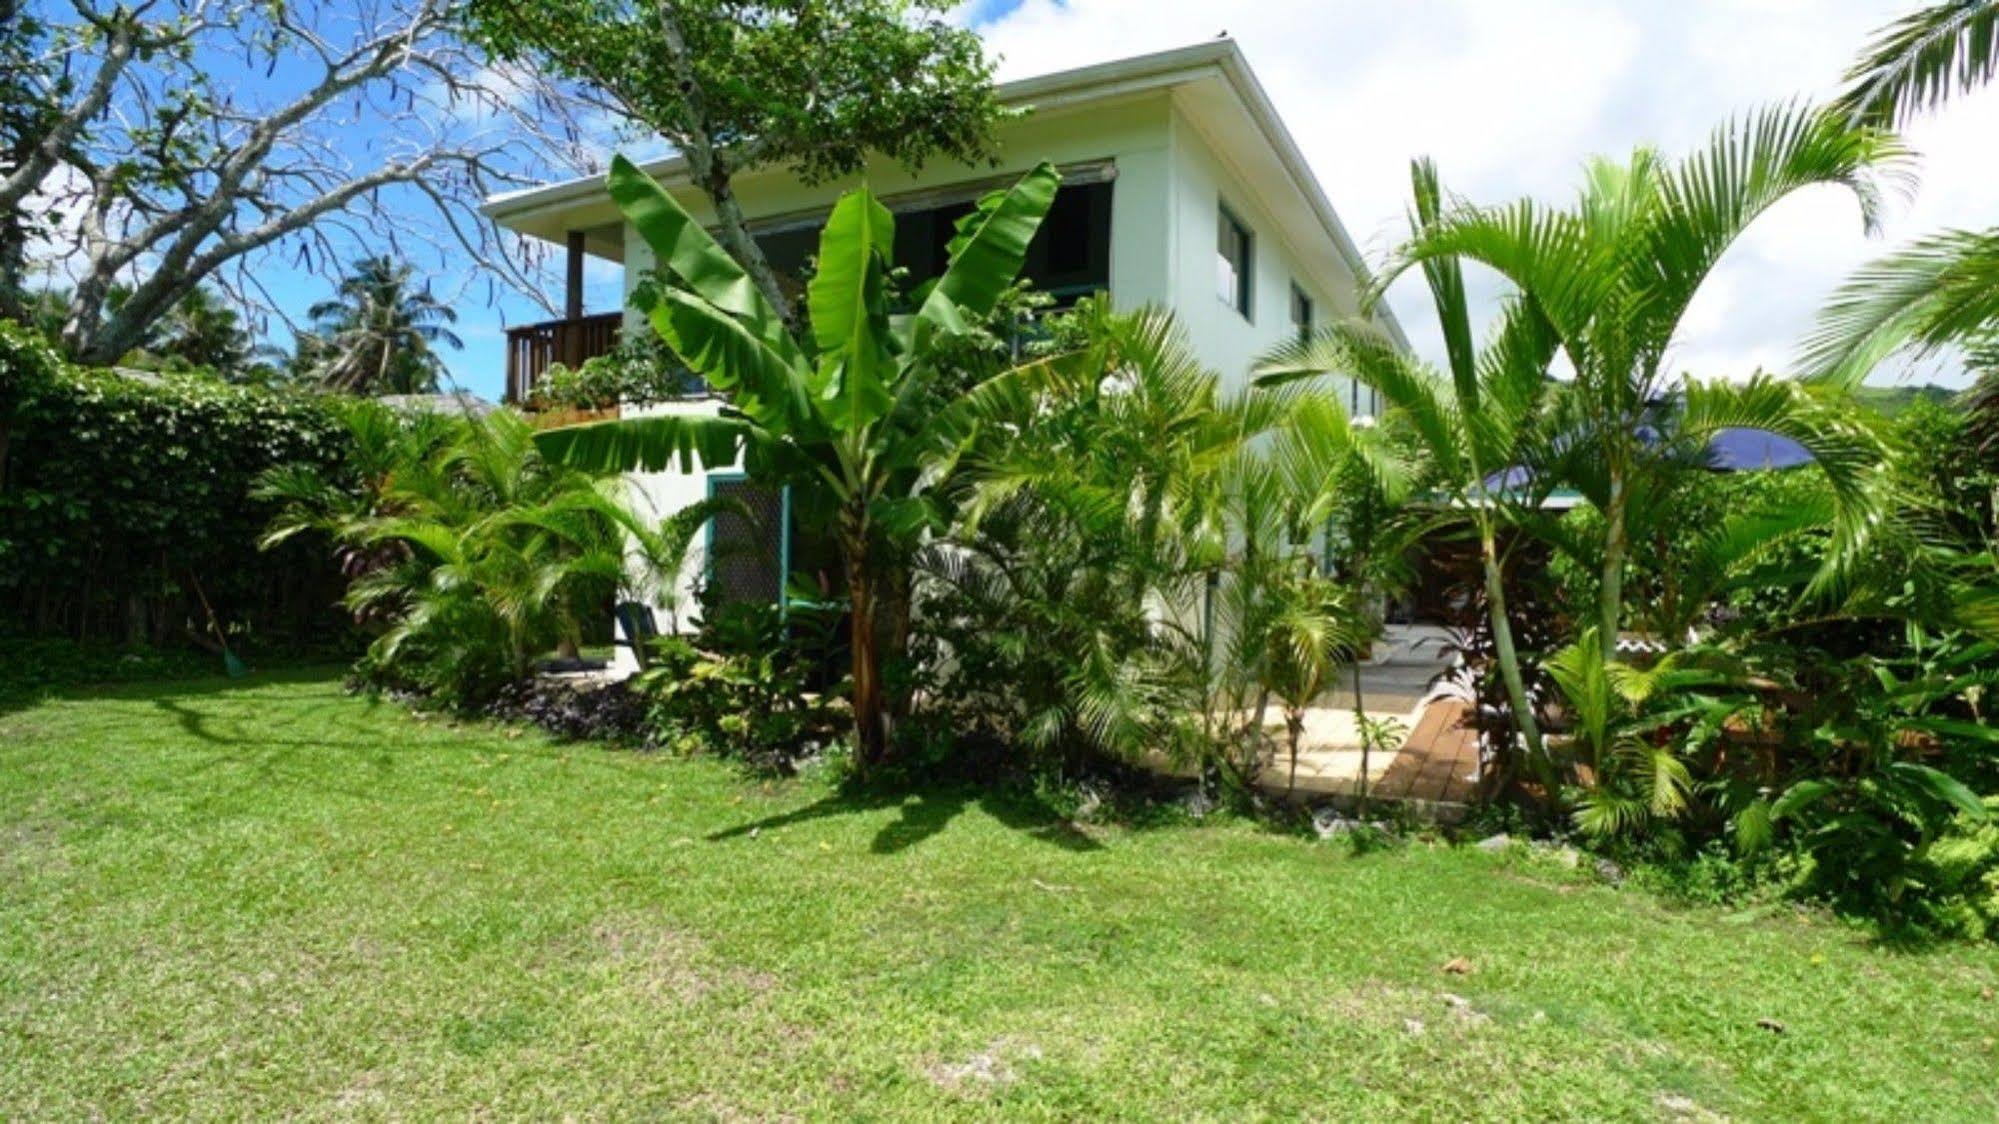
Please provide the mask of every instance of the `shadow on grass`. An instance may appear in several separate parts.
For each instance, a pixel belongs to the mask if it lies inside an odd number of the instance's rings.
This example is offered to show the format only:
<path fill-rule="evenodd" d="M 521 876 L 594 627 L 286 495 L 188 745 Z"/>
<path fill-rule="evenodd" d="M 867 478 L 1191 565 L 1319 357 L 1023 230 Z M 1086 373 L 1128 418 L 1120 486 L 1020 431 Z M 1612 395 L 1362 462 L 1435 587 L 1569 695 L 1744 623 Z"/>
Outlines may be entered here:
<path fill-rule="evenodd" d="M 345 674 L 349 664 L 318 656 L 307 657 L 276 655 L 267 663 L 254 664 L 246 678 L 232 679 L 221 675 L 216 658 L 197 653 L 176 653 L 176 665 L 165 669 L 150 668 L 130 669 L 123 666 L 121 651 L 113 649 L 91 655 L 92 663 L 79 674 L 61 669 L 50 676 L 44 669 L 30 668 L 26 679 L 7 679 L 6 660 L 0 660 L 0 716 L 31 709 L 48 702 L 111 699 L 141 700 L 164 696 L 220 694 L 242 689 L 254 689 L 276 683 L 336 679 Z"/>
<path fill-rule="evenodd" d="M 1101 850 L 1100 844 L 1041 801 L 1024 794 L 982 792 L 965 789 L 836 792 L 804 807 L 712 833 L 707 838 L 713 843 L 824 819 L 896 809 L 901 814 L 879 830 L 870 848 L 875 854 L 894 854 L 914 846 L 938 834 L 973 805 L 1011 829 L 1061 849 L 1077 852 Z"/>

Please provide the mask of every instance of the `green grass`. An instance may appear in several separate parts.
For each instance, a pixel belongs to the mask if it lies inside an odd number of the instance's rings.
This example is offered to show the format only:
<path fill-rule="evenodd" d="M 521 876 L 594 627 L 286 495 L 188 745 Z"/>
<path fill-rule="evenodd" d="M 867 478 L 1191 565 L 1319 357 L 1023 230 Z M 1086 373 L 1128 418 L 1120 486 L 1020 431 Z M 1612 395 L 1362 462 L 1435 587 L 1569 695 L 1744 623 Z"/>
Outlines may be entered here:
<path fill-rule="evenodd" d="M 430 720 L 342 696 L 332 676 L 119 688 L 0 711 L 0 1118 L 161 1117 L 1134 1118 L 1992 1119 L 1999 1111 L 1999 954 L 1989 947 L 1890 952 L 1847 925 L 1785 911 L 1757 917 L 1669 907 L 1639 891 L 1589 884 L 1523 858 L 1423 845 L 1365 856 L 1236 823 L 1129 829 L 1071 826 L 1023 804 L 954 796 L 843 802 L 812 780 L 764 787 L 719 764 L 547 743 L 535 735 Z M 1470 976 L 1440 971 L 1455 956 L 1473 961 Z"/>

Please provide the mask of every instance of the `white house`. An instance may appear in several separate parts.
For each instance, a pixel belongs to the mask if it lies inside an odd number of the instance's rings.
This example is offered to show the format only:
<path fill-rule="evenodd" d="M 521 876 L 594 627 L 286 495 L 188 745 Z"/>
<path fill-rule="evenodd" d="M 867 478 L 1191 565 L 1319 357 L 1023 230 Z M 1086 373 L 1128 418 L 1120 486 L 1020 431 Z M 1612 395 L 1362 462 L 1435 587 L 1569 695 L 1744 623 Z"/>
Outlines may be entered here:
<path fill-rule="evenodd" d="M 1355 315 L 1365 270 L 1361 257 L 1234 41 L 1225 39 L 1009 83 L 998 89 L 1003 102 L 1028 112 L 999 128 L 997 167 L 932 162 L 914 177 L 887 159 L 867 167 L 864 178 L 897 216 L 897 261 L 919 279 L 940 269 L 953 222 L 979 196 L 1046 159 L 1062 169 L 1064 184 L 1031 252 L 1026 272 L 1041 288 L 1064 300 L 1104 290 L 1118 307 L 1163 306 L 1174 311 L 1201 357 L 1229 380 L 1243 380 L 1258 353 L 1312 325 Z M 553 362 L 575 363 L 609 349 L 630 311 L 585 315 L 581 297 L 585 254 L 624 264 L 627 290 L 651 264 L 650 251 L 620 216 L 599 179 L 589 178 L 497 196 L 483 210 L 503 228 L 565 247 L 569 257 L 566 317 L 509 331 L 507 397 L 517 400 Z M 860 180 L 806 186 L 781 168 L 738 176 L 734 187 L 755 234 L 778 269 L 803 263 L 834 200 Z M 757 497 L 728 469 L 702 473 L 648 475 L 636 481 L 664 514 L 714 491 L 738 490 L 784 517 L 782 497 Z M 646 166 L 697 217 L 713 214 L 677 158 Z M 717 576 L 745 595 L 776 596 L 785 570 L 781 562 Z M 1374 412 L 1366 390 L 1345 390 L 1356 413 Z M 710 398 L 652 408 L 712 411 Z M 1400 340 L 1400 329 L 1383 310 L 1381 325 Z"/>

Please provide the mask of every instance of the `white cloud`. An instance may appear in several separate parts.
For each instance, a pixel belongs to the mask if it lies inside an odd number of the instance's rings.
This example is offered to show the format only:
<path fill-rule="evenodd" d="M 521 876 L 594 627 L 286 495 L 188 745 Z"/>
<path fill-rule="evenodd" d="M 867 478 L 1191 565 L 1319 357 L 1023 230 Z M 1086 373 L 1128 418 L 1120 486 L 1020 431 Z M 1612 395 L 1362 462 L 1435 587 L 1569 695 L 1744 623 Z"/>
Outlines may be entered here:
<path fill-rule="evenodd" d="M 1022 77 L 1205 40 L 1225 30 L 1239 42 L 1349 228 L 1364 248 L 1378 253 L 1403 230 L 1409 159 L 1433 156 L 1453 191 L 1489 203 L 1526 194 L 1561 200 L 1572 190 L 1585 157 L 1623 154 L 1642 144 L 1682 153 L 1733 113 L 1800 97 L 1827 98 L 1871 34 L 1907 7 L 1901 0 L 1710 0 L 1612 5 L 1592 0 L 1421 0 L 1393 5 L 1360 0 L 1261 0 L 1229 9 L 1190 0 L 1028 0 L 979 29 L 1002 59 L 1002 78 Z M 1850 269 L 1897 244 L 1942 226 L 1999 226 L 1999 89 L 1961 100 L 1913 128 L 1909 138 L 1925 155 L 1920 193 L 1891 205 L 1883 238 L 1865 238 L 1854 202 L 1836 188 L 1810 192 L 1775 209 L 1727 258 L 1698 298 L 1672 356 L 1679 366 L 1705 375 L 1741 376 L 1757 366 L 1783 370 L 1818 306 Z M 1391 292 L 1391 303 L 1421 349 L 1438 352 L 1420 285 L 1407 279 Z"/>

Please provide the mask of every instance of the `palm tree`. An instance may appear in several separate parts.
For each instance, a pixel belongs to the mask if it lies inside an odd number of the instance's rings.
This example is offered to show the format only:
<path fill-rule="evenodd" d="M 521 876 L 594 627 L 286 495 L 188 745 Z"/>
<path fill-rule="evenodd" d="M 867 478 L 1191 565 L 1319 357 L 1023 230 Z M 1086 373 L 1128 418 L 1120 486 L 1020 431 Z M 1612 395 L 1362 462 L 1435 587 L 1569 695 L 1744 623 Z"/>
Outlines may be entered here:
<path fill-rule="evenodd" d="M 1608 659 L 1624 621 L 1624 592 L 1633 510 L 1644 508 L 1667 474 L 1699 461 L 1693 456 L 1723 428 L 1754 428 L 1778 433 L 1803 443 L 1834 487 L 1848 546 L 1855 545 L 1876 512 L 1863 478 L 1878 458 L 1879 446 L 1837 408 L 1797 385 L 1763 377 L 1738 386 L 1716 384 L 1691 394 L 1666 381 L 1664 365 L 1688 306 L 1725 251 L 1767 210 L 1804 187 L 1832 183 L 1852 190 L 1871 229 L 1885 182 L 1901 176 L 1909 153 L 1896 137 L 1825 111 L 1793 106 L 1767 109 L 1718 128 L 1704 149 L 1674 164 L 1642 149 L 1624 164 L 1593 160 L 1577 201 L 1566 209 L 1526 200 L 1490 209 L 1459 204 L 1420 226 L 1375 282 L 1374 296 L 1406 270 L 1449 257 L 1480 262 L 1512 282 L 1525 302 L 1515 306 L 1544 323 L 1575 375 L 1566 389 L 1565 473 L 1602 514 L 1603 528 L 1594 549 L 1599 570 L 1597 627 Z M 1823 583 L 1835 583 L 1853 555 L 1837 550 L 1827 557 Z M 1662 415 L 1671 419 L 1674 442 L 1656 440 Z"/>
<path fill-rule="evenodd" d="M 1527 459 L 1549 388 L 1547 369 L 1555 344 L 1551 329 L 1531 295 L 1512 300 L 1493 339 L 1482 349 L 1475 349 L 1461 269 L 1453 256 L 1435 255 L 1421 261 L 1446 344 L 1449 374 L 1444 376 L 1405 351 L 1375 326 L 1359 321 L 1333 325 L 1312 336 L 1278 346 L 1258 361 L 1253 371 L 1260 386 L 1273 387 L 1329 375 L 1353 379 L 1373 388 L 1422 450 L 1433 503 L 1447 511 L 1462 513 L 1479 540 L 1489 617 L 1503 684 L 1532 765 L 1547 784 L 1553 777 L 1515 643 L 1503 577 L 1508 525 L 1519 523 L 1519 510 L 1534 500 L 1505 479 L 1509 469 Z M 1442 220 L 1443 193 L 1433 164 L 1421 159 L 1411 165 L 1414 205 L 1410 221 L 1418 237 Z M 1325 399 L 1336 414 L 1339 408 L 1336 394 Z"/>
<path fill-rule="evenodd" d="M 437 300 L 426 283 L 420 290 L 413 283 L 413 267 L 381 256 L 361 259 L 338 285 L 335 298 L 313 305 L 308 314 L 313 323 L 310 345 L 301 338 L 301 356 L 310 350 L 314 374 L 325 388 L 356 393 L 434 393 L 445 370 L 438 346 L 462 350 L 463 342 L 449 327 L 457 321 L 457 311 Z"/>
<path fill-rule="evenodd" d="M 383 626 L 369 653 L 374 667 L 457 702 L 469 702 L 530 672 L 534 658 L 550 647 L 573 654 L 583 627 L 627 581 L 624 530 L 632 515 L 608 508 L 594 478 L 545 462 L 534 453 L 531 427 L 505 410 L 477 420 L 424 412 L 409 416 L 368 403 L 356 403 L 345 416 L 352 439 L 354 480 L 329 480 L 308 469 L 286 468 L 267 473 L 260 494 L 281 504 L 265 542 L 267 547 L 306 531 L 322 532 L 335 542 L 350 581 L 346 602 L 359 619 Z"/>
<path fill-rule="evenodd" d="M 1054 324 L 1073 361 L 1052 366 L 1033 384 L 992 385 L 982 405 L 982 437 L 963 456 L 957 524 L 931 570 L 1000 658 L 992 669 L 1019 700 L 1014 741 L 1035 752 L 1082 751 L 1128 757 L 1163 749 L 1245 787 L 1255 780 L 1267 739 L 1261 722 L 1277 675 L 1275 580 L 1298 560 L 1294 531 L 1318 522 L 1303 514 L 1307 499 L 1325 486 L 1324 475 L 1299 468 L 1293 477 L 1310 485 L 1289 491 L 1279 460 L 1303 466 L 1303 451 L 1282 433 L 1290 404 L 1282 395 L 1222 393 L 1220 376 L 1200 362 L 1172 315 L 1154 308 L 1115 313 L 1105 301 L 1091 299 Z"/>
<path fill-rule="evenodd" d="M 1802 350 L 1801 367 L 1811 377 L 1854 386 L 1884 360 L 1899 353 L 1921 358 L 1954 344 L 1976 342 L 1999 323 L 1999 229 L 1941 231 L 1861 268 L 1835 293 Z M 1855 120 L 1881 126 L 1900 125 L 1922 111 L 1939 109 L 1950 97 L 1971 92 L 1999 75 L 1999 0 L 1941 0 L 1886 26 L 1846 75 L 1850 86 L 1836 105 Z M 1999 374 L 1985 367 L 1967 401 L 1984 430 L 1999 439 Z"/>
<path fill-rule="evenodd" d="M 1323 526 L 1326 571 L 1350 587 L 1354 595 L 1355 653 L 1381 637 L 1385 621 L 1376 607 L 1404 587 L 1412 574 L 1406 561 L 1421 539 L 1439 526 L 1434 513 L 1409 505 L 1411 489 L 1421 468 L 1402 447 L 1400 415 L 1392 415 L 1366 427 L 1348 425 L 1337 395 L 1305 397 L 1287 414 L 1275 451 L 1299 495 L 1307 497 L 1306 524 Z M 1359 815 L 1366 817 L 1370 793 L 1372 753 L 1381 730 L 1367 714 L 1361 661 L 1355 657 L 1350 663 L 1355 724 L 1362 737 L 1358 799 Z"/>
<path fill-rule="evenodd" d="M 1877 32 L 1876 38 L 1845 76 L 1849 85 L 1834 107 L 1857 123 L 1884 128 L 1900 127 L 1920 111 L 1938 109 L 1951 95 L 1968 93 L 1999 75 L 1999 3 L 1994 0 L 1941 0 L 1917 10 Z"/>
<path fill-rule="evenodd" d="M 157 328 L 146 349 L 155 356 L 177 360 L 197 369 L 212 371 L 225 378 L 239 377 L 263 351 L 243 326 L 240 314 L 222 300 L 209 287 L 201 286 L 192 290 L 176 304 Z"/>
<path fill-rule="evenodd" d="M 663 415 L 549 430 L 538 438 L 544 454 L 554 461 L 599 472 L 744 463 L 758 479 L 793 485 L 825 500 L 845 568 L 852 627 L 852 698 L 858 769 L 864 773 L 888 754 L 890 703 L 884 693 L 881 655 L 904 639 L 910 560 L 922 535 L 945 526 L 937 492 L 977 429 L 980 398 L 996 392 L 984 386 L 960 394 L 944 394 L 950 345 L 979 328 L 1015 280 L 1032 237 L 1053 199 L 1060 176 L 1044 163 L 1007 191 L 990 194 L 961 225 L 945 272 L 924 291 L 914 314 L 890 319 L 893 216 L 865 187 L 840 198 L 821 233 L 817 271 L 808 289 L 811 337 L 798 341 L 741 267 L 652 179 L 620 156 L 607 177 L 611 196 L 657 256 L 661 282 L 634 295 L 661 338 L 688 367 L 731 398 L 718 416 Z M 1002 383 L 1033 378 L 1044 362 L 995 376 Z"/>

